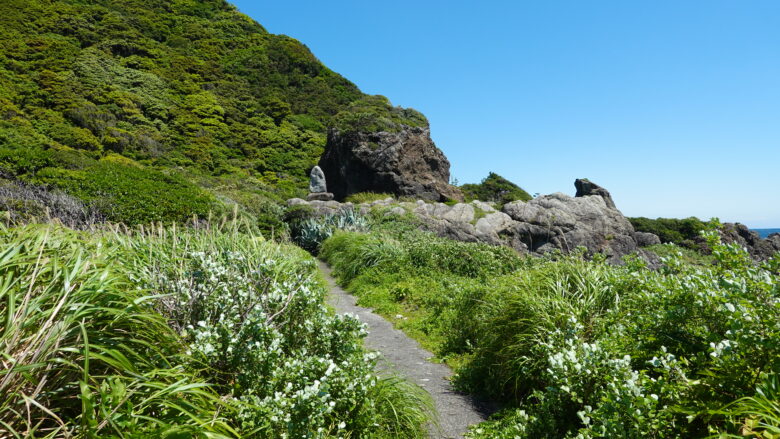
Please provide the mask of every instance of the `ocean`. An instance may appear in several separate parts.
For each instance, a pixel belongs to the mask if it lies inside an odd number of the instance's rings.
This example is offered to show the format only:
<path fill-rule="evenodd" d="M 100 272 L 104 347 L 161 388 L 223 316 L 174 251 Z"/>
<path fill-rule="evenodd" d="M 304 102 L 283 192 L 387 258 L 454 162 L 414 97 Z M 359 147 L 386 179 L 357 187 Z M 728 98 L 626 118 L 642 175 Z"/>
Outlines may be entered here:
<path fill-rule="evenodd" d="M 761 237 L 761 238 L 765 238 L 769 235 L 773 233 L 780 233 L 780 228 L 771 228 L 769 229 L 752 229 L 752 230 L 757 232 Z"/>

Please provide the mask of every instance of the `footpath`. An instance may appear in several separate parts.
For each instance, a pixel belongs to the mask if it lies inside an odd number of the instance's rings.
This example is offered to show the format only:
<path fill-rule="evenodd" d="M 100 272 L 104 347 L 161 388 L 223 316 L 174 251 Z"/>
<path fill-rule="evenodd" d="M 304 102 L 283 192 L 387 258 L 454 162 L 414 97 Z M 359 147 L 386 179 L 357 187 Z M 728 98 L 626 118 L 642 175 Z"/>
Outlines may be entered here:
<path fill-rule="evenodd" d="M 428 391 L 433 399 L 439 415 L 439 428 L 431 428 L 431 438 L 442 439 L 453 439 L 462 438 L 468 426 L 484 421 L 491 411 L 489 407 L 476 401 L 472 398 L 454 391 L 449 380 L 452 372 L 446 365 L 429 362 L 434 355 L 422 348 L 419 343 L 405 335 L 402 331 L 395 329 L 391 323 L 367 308 L 356 305 L 356 298 L 339 287 L 332 276 L 331 269 L 326 263 L 319 261 L 319 266 L 331 288 L 327 301 L 340 314 L 350 313 L 358 316 L 361 321 L 367 325 L 368 334 L 365 340 L 366 347 L 381 354 L 383 363 L 379 366 L 388 368 Z"/>

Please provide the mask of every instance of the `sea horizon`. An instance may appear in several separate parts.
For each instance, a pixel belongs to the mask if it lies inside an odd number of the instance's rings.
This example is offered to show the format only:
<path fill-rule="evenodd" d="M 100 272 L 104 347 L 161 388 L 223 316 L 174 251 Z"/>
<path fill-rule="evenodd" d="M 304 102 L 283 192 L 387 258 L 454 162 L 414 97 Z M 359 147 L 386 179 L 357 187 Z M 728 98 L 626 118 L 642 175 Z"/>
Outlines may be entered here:
<path fill-rule="evenodd" d="M 770 234 L 775 233 L 780 233 L 780 228 L 758 228 L 754 229 L 751 229 L 759 234 L 761 238 L 765 238 L 769 236 Z"/>

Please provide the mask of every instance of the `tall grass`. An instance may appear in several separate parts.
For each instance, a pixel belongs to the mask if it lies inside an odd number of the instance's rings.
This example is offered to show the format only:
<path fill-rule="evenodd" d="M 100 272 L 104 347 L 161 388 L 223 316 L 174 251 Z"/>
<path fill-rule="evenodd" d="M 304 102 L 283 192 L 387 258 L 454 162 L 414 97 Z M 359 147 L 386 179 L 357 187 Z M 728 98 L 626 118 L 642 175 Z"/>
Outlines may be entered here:
<path fill-rule="evenodd" d="M 325 288 L 316 278 L 314 258 L 297 247 L 267 242 L 246 223 L 226 220 L 220 223 L 198 223 L 197 229 L 151 225 L 131 230 L 118 226 L 79 232 L 56 226 L 32 226 L 0 230 L 0 396 L 0 437 L 130 437 L 210 438 L 233 437 L 259 438 L 294 437 L 419 437 L 431 415 L 429 402 L 404 382 L 374 375 L 374 359 L 359 344 L 364 329 L 355 318 L 332 315 L 323 304 Z"/>
<path fill-rule="evenodd" d="M 658 271 L 649 271 L 638 258 L 626 258 L 624 266 L 609 266 L 601 256 L 587 261 L 581 253 L 533 260 L 470 244 L 449 241 L 418 233 L 383 232 L 336 234 L 322 245 L 322 255 L 334 265 L 336 274 L 362 301 L 389 315 L 403 314 L 397 325 L 458 367 L 456 381 L 464 389 L 505 401 L 512 407 L 492 422 L 482 424 L 467 436 L 472 438 L 597 437 L 654 438 L 742 434 L 752 438 L 775 438 L 778 431 L 777 376 L 780 366 L 780 283 L 777 259 L 756 266 L 743 248 L 721 244 L 715 232 L 704 235 L 713 251 L 711 265 L 690 265 L 675 253 L 666 258 Z"/>
<path fill-rule="evenodd" d="M 618 304 L 622 293 L 626 290 L 616 272 L 605 264 L 590 263 L 575 255 L 562 261 L 538 263 L 533 269 L 521 271 L 488 289 L 479 300 L 458 304 L 465 308 L 461 314 L 470 330 L 468 339 L 474 344 L 473 359 L 459 374 L 459 384 L 473 392 L 486 394 L 492 397 L 517 401 L 545 383 L 541 380 L 547 365 L 547 356 L 539 349 L 556 330 L 565 330 L 575 322 L 585 327 L 586 341 L 590 341 L 601 333 L 600 317 Z"/>
<path fill-rule="evenodd" d="M 178 336 L 153 309 L 153 299 L 135 288 L 120 268 L 129 256 L 116 247 L 100 245 L 84 234 L 51 227 L 30 226 L 20 229 L 1 229 L 0 282 L 0 349 L 3 367 L 0 373 L 0 431 L 11 437 L 93 437 L 141 433 L 161 436 L 172 429 L 225 433 L 231 432 L 218 413 L 219 399 L 207 384 L 176 362 L 184 347 Z"/>

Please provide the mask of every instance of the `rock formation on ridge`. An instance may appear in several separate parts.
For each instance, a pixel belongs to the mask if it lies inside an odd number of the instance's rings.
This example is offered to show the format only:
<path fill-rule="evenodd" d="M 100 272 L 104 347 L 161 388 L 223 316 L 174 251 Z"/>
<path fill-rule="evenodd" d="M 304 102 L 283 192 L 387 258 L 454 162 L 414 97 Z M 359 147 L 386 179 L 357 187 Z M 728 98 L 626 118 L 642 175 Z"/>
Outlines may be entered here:
<path fill-rule="evenodd" d="M 322 169 L 336 198 L 341 200 L 351 194 L 363 192 L 389 193 L 433 201 L 462 200 L 462 196 L 457 188 L 449 185 L 449 161 L 436 146 L 430 137 L 429 127 L 412 127 L 400 125 L 397 130 L 372 132 L 329 130 L 325 151 L 318 164 Z"/>
<path fill-rule="evenodd" d="M 609 208 L 613 209 L 617 209 L 617 208 L 609 192 L 604 188 L 586 179 L 576 179 L 574 185 L 575 183 L 576 192 L 575 197 L 582 197 L 594 195 L 602 197 Z"/>
<path fill-rule="evenodd" d="M 619 263 L 623 255 L 638 252 L 654 265 L 656 258 L 639 247 L 633 227 L 619 210 L 608 205 L 609 193 L 602 187 L 603 192 L 574 197 L 560 193 L 542 196 L 526 202 L 516 201 L 505 204 L 500 212 L 493 205 L 480 201 L 450 205 L 421 201 L 413 202 L 398 202 L 390 198 L 372 203 L 355 206 L 350 203 L 341 204 L 335 201 L 309 203 L 299 199 L 288 200 L 289 205 L 306 204 L 311 205 L 320 216 L 345 208 L 357 208 L 365 213 L 375 206 L 387 207 L 386 214 L 400 214 L 413 213 L 420 221 L 424 228 L 444 237 L 467 242 L 483 242 L 495 245 L 506 245 L 522 253 L 542 254 L 557 250 L 567 253 L 583 246 L 589 254 L 604 253 L 612 262 Z M 639 237 L 645 242 L 655 243 L 658 238 L 650 233 Z"/>

